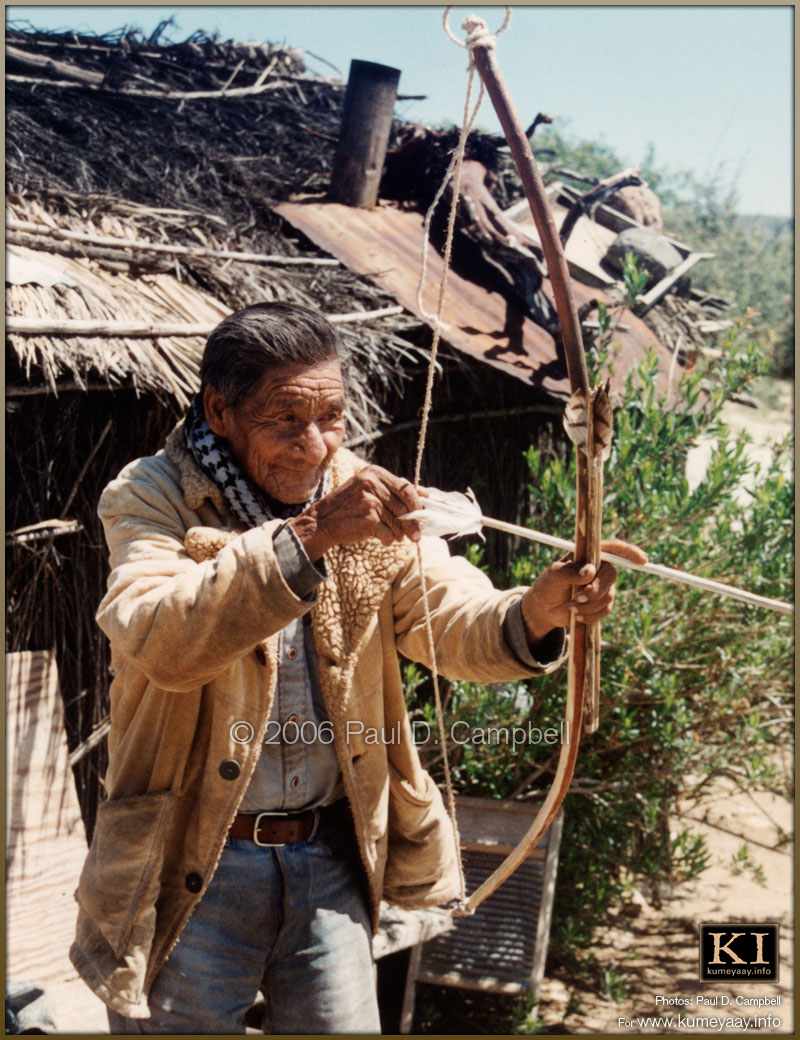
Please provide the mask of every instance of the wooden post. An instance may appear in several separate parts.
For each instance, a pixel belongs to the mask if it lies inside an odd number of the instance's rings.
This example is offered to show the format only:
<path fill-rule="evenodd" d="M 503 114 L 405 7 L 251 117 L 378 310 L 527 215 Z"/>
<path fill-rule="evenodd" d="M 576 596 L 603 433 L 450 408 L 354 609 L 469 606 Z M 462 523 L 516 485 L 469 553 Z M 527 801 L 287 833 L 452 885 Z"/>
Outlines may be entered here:
<path fill-rule="evenodd" d="M 339 142 L 331 177 L 329 196 L 331 201 L 359 208 L 373 208 L 377 202 L 379 186 L 391 128 L 400 70 L 371 62 L 353 60 L 351 64 L 343 111 Z"/>

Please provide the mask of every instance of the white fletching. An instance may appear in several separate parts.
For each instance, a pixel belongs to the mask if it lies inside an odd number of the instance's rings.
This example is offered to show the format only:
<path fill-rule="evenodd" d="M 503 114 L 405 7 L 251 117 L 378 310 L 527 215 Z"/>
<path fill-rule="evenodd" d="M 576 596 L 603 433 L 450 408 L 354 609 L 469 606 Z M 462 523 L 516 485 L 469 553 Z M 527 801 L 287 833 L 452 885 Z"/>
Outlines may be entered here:
<path fill-rule="evenodd" d="M 402 518 L 419 520 L 424 535 L 451 537 L 476 533 L 482 538 L 481 526 L 487 527 L 567 551 L 573 549 L 574 543 L 558 537 L 481 515 L 480 508 L 470 488 L 465 496 L 457 492 L 446 493 L 434 488 L 426 488 L 425 507 L 409 513 Z M 601 550 L 601 558 L 619 567 L 639 571 L 671 581 L 687 585 L 789 615 L 795 612 L 793 604 L 766 597 L 716 581 L 654 563 L 636 564 L 622 557 Z"/>
<path fill-rule="evenodd" d="M 407 513 L 402 519 L 414 519 L 419 521 L 423 534 L 442 537 L 455 537 L 474 533 L 483 538 L 481 531 L 482 519 L 480 508 L 471 489 L 467 489 L 467 495 L 456 492 L 445 492 L 430 487 L 424 500 L 424 508 Z"/>

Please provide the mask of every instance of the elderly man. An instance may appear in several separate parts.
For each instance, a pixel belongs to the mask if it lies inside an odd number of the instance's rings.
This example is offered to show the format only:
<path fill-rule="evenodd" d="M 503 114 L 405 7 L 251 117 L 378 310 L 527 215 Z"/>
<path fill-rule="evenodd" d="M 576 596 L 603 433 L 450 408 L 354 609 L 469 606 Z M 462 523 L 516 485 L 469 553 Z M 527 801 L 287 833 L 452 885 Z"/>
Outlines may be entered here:
<path fill-rule="evenodd" d="M 131 462 L 103 493 L 99 509 L 110 551 L 111 575 L 97 618 L 112 647 L 111 725 L 106 793 L 77 893 L 80 910 L 72 959 L 84 979 L 108 1005 L 111 1033 L 243 1033 L 246 1013 L 260 988 L 266 996 L 265 1033 L 379 1033 L 370 944 L 381 897 L 412 908 L 445 903 L 459 892 L 453 835 L 440 795 L 419 763 L 404 705 L 397 653 L 429 665 L 421 582 L 426 582 L 438 663 L 443 675 L 490 682 L 527 678 L 560 665 L 571 611 L 593 623 L 612 609 L 614 569 L 555 563 L 530 588 L 502 592 L 437 538 L 422 538 L 423 574 L 417 563 L 418 526 L 402 517 L 422 504 L 410 483 L 341 449 L 346 404 L 339 344 L 334 329 L 318 312 L 278 302 L 248 307 L 228 317 L 211 333 L 203 358 L 201 393 L 158 455 Z"/>

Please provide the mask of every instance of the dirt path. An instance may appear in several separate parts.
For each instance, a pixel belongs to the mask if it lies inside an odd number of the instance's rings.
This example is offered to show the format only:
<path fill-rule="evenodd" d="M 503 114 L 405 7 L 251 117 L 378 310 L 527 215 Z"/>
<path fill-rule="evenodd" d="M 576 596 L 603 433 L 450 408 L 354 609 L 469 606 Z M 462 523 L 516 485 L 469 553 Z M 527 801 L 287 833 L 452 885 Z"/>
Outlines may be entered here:
<path fill-rule="evenodd" d="M 587 987 L 561 979 L 546 978 L 541 991 L 539 1018 L 548 1031 L 562 1033 L 601 1033 L 643 1035 L 667 1033 L 741 1035 L 746 1028 L 730 1021 L 725 1027 L 701 1019 L 748 1019 L 748 1029 L 761 1035 L 792 1034 L 794 1025 L 793 978 L 793 857 L 784 836 L 793 830 L 792 803 L 772 795 L 741 793 L 733 784 L 719 783 L 713 799 L 700 808 L 685 807 L 675 819 L 676 828 L 687 825 L 706 836 L 712 864 L 697 880 L 662 894 L 660 908 L 638 893 L 613 916 L 608 926 L 600 931 L 594 951 L 618 1000 L 600 997 Z M 698 980 L 698 924 L 725 922 L 779 922 L 780 973 L 778 983 L 711 983 Z M 662 1023 L 642 1021 L 646 1016 L 661 1016 Z M 678 1012 L 687 1019 L 684 1025 L 677 1024 Z M 662 1020 L 672 1015 L 672 1025 Z"/>

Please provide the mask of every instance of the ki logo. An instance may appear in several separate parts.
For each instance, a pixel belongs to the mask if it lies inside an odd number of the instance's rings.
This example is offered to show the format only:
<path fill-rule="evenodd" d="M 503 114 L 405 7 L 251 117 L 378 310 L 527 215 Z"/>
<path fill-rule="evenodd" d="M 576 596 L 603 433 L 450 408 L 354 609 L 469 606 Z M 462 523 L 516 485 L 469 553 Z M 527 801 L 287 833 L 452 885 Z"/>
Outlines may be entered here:
<path fill-rule="evenodd" d="M 778 980 L 778 924 L 774 923 L 702 923 L 699 928 L 699 978 L 704 981 L 773 982 Z"/>

